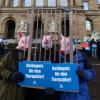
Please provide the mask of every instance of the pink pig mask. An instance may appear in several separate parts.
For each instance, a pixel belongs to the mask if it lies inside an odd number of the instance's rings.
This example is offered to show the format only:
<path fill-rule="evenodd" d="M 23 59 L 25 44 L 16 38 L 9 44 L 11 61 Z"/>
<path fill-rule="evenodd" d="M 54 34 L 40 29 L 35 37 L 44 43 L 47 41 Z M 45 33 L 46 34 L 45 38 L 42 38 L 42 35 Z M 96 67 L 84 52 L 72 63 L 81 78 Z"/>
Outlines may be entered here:
<path fill-rule="evenodd" d="M 60 51 L 65 52 L 67 54 L 71 53 L 70 52 L 70 46 L 71 44 L 70 37 L 64 37 L 62 34 L 61 37 L 60 45 L 61 45 Z"/>
<path fill-rule="evenodd" d="M 22 36 L 19 41 L 18 44 L 19 45 L 15 48 L 20 49 L 24 51 L 25 51 L 29 48 L 29 44 L 30 36 L 28 35 L 29 36 L 22 35 Z"/>
<path fill-rule="evenodd" d="M 42 48 L 51 49 L 53 45 L 52 36 L 53 35 L 44 35 L 42 41 Z"/>

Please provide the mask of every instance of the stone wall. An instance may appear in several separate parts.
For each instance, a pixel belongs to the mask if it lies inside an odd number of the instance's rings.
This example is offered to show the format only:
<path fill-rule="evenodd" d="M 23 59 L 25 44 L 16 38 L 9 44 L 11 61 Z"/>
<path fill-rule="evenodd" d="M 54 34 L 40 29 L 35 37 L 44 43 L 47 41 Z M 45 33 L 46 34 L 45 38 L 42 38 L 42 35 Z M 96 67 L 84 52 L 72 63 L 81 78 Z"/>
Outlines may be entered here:
<path fill-rule="evenodd" d="M 71 4 L 71 7 L 73 7 L 77 10 L 76 17 L 73 18 L 75 24 L 73 28 L 74 28 L 74 33 L 72 34 L 78 34 L 79 36 L 80 37 L 81 37 L 86 34 L 88 33 L 88 30 L 87 32 L 85 26 L 85 21 L 87 17 L 91 19 L 93 23 L 93 29 L 91 32 L 90 30 L 89 33 L 92 33 L 94 31 L 100 32 L 100 17 L 99 6 L 96 1 L 97 0 L 90 0 L 89 2 L 89 6 L 90 10 L 88 11 L 84 11 L 83 9 L 82 2 L 83 1 L 79 0 L 74 1 L 75 5 L 73 4 L 73 0 L 70 0 Z M 14 20 L 16 24 L 16 27 L 15 32 L 17 32 L 17 28 L 20 23 L 20 22 L 23 18 L 27 18 L 27 13 L 29 17 L 28 19 L 29 23 L 31 21 L 30 17 L 31 15 L 30 10 L 29 11 L 28 13 L 28 9 L 30 9 L 32 8 L 30 7 L 23 7 L 23 3 L 22 0 L 19 0 L 19 6 L 17 7 L 10 7 L 9 2 L 9 0 L 4 1 L 5 0 L 3 0 L 1 1 L 0 2 L 0 34 L 4 34 L 5 26 L 6 21 L 12 18 L 12 20 Z M 61 6 L 60 5 L 60 0 L 57 0 L 57 7 Z M 47 7 L 47 0 L 43 0 L 45 1 L 44 3 L 44 7 Z M 34 6 L 35 4 L 35 0 L 32 0 L 32 4 L 30 5 Z M 61 24 L 59 23 L 58 23 L 59 25 Z M 61 22 L 60 20 L 59 22 Z"/>

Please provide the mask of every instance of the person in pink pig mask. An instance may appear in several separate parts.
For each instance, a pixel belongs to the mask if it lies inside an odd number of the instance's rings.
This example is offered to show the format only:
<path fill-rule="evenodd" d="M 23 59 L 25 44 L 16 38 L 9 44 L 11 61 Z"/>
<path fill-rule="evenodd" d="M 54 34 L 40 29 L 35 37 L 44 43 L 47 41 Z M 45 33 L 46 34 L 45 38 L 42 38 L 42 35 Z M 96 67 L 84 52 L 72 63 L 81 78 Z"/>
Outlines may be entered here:
<path fill-rule="evenodd" d="M 76 50 L 73 45 L 73 61 L 74 63 L 78 63 L 78 67 L 76 71 L 77 76 L 78 74 L 79 80 L 79 92 L 71 92 L 63 91 L 65 92 L 60 92 L 60 100 L 91 100 L 88 88 L 88 81 L 89 81 L 95 78 L 96 72 L 95 74 L 95 70 L 91 67 L 91 65 L 87 59 L 87 58 L 83 51 L 79 50 L 78 49 L 76 53 Z M 66 63 L 64 62 L 69 63 L 70 61 L 70 56 L 71 44 L 72 44 L 70 40 L 71 40 L 69 36 L 65 36 L 65 34 L 62 34 L 61 37 L 60 48 L 61 46 L 59 55 L 61 63 Z"/>

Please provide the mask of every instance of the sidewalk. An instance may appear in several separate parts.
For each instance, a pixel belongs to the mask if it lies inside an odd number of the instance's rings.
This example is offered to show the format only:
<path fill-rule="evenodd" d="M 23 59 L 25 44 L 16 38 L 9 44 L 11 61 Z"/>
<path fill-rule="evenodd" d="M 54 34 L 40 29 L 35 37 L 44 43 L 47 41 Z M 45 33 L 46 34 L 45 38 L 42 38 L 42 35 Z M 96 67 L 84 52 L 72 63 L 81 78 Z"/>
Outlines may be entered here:
<path fill-rule="evenodd" d="M 94 80 L 93 78 L 93 80 L 89 82 L 89 87 L 90 93 L 92 100 L 100 100 L 100 59 L 95 59 L 95 60 L 91 58 L 90 57 L 90 61 L 93 69 L 95 69 L 96 73 L 96 76 Z"/>

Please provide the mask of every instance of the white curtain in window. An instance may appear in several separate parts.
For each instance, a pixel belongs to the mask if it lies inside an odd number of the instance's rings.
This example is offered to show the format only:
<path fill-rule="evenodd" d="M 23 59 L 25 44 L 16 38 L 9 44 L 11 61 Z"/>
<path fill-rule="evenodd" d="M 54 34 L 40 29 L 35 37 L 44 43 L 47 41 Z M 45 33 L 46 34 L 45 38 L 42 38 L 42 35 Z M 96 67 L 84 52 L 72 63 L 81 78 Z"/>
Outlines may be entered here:
<path fill-rule="evenodd" d="M 86 30 L 91 30 L 92 29 L 91 25 L 92 27 L 91 23 L 92 25 L 91 21 L 87 20 L 86 21 Z"/>
<path fill-rule="evenodd" d="M 48 6 L 52 6 L 50 7 L 56 6 L 56 0 L 48 0 Z"/>
<path fill-rule="evenodd" d="M 31 0 L 24 0 L 24 6 L 31 6 Z"/>
<path fill-rule="evenodd" d="M 36 0 L 36 6 L 39 6 L 40 7 L 44 5 L 44 1 L 42 0 Z"/>
<path fill-rule="evenodd" d="M 68 0 L 60 0 L 60 5 L 63 6 L 67 7 L 68 5 Z"/>

